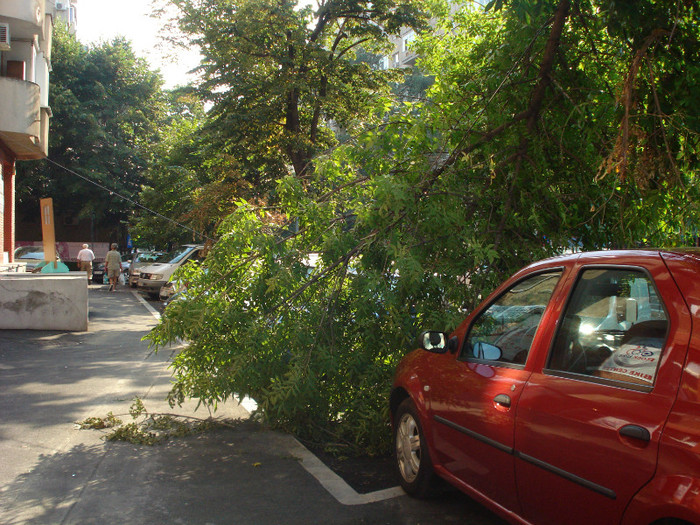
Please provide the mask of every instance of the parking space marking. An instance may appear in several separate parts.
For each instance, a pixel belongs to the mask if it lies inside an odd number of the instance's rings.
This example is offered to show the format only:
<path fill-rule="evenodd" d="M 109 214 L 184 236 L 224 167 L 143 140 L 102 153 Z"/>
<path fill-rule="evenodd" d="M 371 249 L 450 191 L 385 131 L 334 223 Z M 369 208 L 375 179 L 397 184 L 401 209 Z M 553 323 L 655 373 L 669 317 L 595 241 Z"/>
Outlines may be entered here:
<path fill-rule="evenodd" d="M 160 320 L 161 316 L 159 312 L 150 305 L 137 291 L 131 290 L 131 292 L 137 300 L 141 302 L 150 313 L 154 316 L 156 320 Z"/>
<path fill-rule="evenodd" d="M 322 486 L 340 503 L 344 505 L 359 505 L 377 502 L 405 495 L 405 493 L 399 486 L 364 494 L 359 494 L 334 472 L 297 440 L 292 438 L 293 444 L 290 452 L 301 461 L 302 466 L 313 476 L 317 479 Z"/>

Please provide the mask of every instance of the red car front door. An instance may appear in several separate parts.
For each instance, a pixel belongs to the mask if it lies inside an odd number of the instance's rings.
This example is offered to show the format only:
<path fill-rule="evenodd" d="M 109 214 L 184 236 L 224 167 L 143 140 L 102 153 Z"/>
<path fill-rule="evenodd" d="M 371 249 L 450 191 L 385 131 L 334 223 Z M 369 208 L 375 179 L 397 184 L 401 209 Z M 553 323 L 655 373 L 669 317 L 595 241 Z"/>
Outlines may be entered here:
<path fill-rule="evenodd" d="M 513 369 L 479 363 L 462 362 L 454 360 L 451 367 L 442 370 L 449 375 L 449 381 L 431 385 L 431 425 L 434 446 L 438 456 L 435 461 L 455 483 L 470 492 L 475 490 L 487 498 L 512 511 L 517 511 L 517 496 L 515 488 L 513 446 L 514 410 L 528 375 L 523 369 Z"/>
<path fill-rule="evenodd" d="M 689 339 L 691 319 L 682 297 L 659 257 L 630 267 L 621 266 L 618 258 L 613 266 L 590 266 L 581 268 L 559 324 L 548 358 L 543 356 L 525 387 L 519 401 L 514 440 L 517 488 L 524 518 L 539 524 L 566 524 L 619 523 L 626 506 L 635 493 L 654 476 L 659 441 L 677 390 Z M 575 323 L 574 338 L 564 334 L 573 319 Z"/>
<path fill-rule="evenodd" d="M 557 269 L 530 275 L 509 287 L 490 305 L 475 317 L 471 325 L 459 355 L 442 361 L 439 370 L 433 371 L 429 392 L 432 440 L 437 456 L 434 462 L 439 472 L 467 492 L 487 499 L 512 512 L 519 512 L 514 473 L 514 429 L 516 408 L 530 373 L 526 364 L 531 347 L 536 347 L 540 339 L 548 337 L 539 330 L 542 319 L 547 318 L 549 300 L 563 272 Z"/>

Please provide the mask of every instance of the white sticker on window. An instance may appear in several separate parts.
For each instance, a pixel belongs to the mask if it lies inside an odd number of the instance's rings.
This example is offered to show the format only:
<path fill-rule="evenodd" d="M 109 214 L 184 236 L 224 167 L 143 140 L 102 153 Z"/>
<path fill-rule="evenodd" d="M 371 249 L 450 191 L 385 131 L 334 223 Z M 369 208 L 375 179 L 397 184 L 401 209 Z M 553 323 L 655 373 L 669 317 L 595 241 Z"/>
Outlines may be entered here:
<path fill-rule="evenodd" d="M 626 376 L 646 383 L 653 384 L 661 352 L 660 343 L 659 339 L 655 338 L 634 338 L 633 340 L 617 349 L 600 365 L 599 371 Z"/>

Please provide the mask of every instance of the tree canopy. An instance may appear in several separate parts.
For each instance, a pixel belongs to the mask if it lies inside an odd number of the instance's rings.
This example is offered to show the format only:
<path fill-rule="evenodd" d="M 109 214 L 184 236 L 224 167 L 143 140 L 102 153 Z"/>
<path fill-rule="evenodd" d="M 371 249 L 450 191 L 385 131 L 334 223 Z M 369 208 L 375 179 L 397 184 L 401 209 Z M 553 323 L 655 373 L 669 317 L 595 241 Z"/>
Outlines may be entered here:
<path fill-rule="evenodd" d="M 300 7 L 296 0 L 170 0 L 179 10 L 179 27 L 200 46 L 204 58 L 201 67 L 204 78 L 200 91 L 212 104 L 210 125 L 215 128 L 226 152 L 237 157 L 257 156 L 260 170 L 274 177 L 292 165 L 296 176 L 303 176 L 311 167 L 314 156 L 336 143 L 330 124 L 350 130 L 369 121 L 378 99 L 387 94 L 386 73 L 352 59 L 358 49 L 378 51 L 386 48 L 388 35 L 397 33 L 402 26 L 422 27 L 426 21 L 418 1 L 321 0 L 315 10 L 310 6 Z"/>
<path fill-rule="evenodd" d="M 695 96 L 700 48 L 697 8 L 692 2 L 641 1 L 632 6 L 612 0 L 495 0 L 487 11 L 469 4 L 452 17 L 442 17 L 435 31 L 424 31 L 417 44 L 422 69 L 436 79 L 425 101 L 393 107 L 372 103 L 372 112 L 354 115 L 352 139 L 327 151 L 305 137 L 300 150 L 314 163 L 311 171 L 307 161 L 288 176 L 277 177 L 274 207 L 240 199 L 234 212 L 220 224 L 218 241 L 205 265 L 182 270 L 189 291 L 171 305 L 150 337 L 156 346 L 182 338 L 190 343 L 174 357 L 175 399 L 191 395 L 212 403 L 233 395 L 252 395 L 268 421 L 308 437 L 358 444 L 372 451 L 387 445 L 387 399 L 392 371 L 421 328 L 451 330 L 499 281 L 529 261 L 568 250 L 684 243 L 697 224 L 698 180 L 698 102 Z M 258 68 L 280 84 L 267 87 L 276 115 L 284 115 L 286 81 L 274 76 L 264 57 L 249 53 L 231 69 L 211 60 L 205 63 L 218 78 L 257 78 Z M 232 133 L 248 129 L 233 123 L 244 114 L 254 123 L 251 99 L 232 85 L 221 86 L 213 115 L 218 127 L 228 120 Z M 258 151 L 263 142 L 297 167 L 290 153 L 284 117 L 275 128 L 247 130 L 253 141 L 234 141 L 245 151 Z M 219 17 L 216 34 L 277 45 L 265 37 L 265 16 L 258 14 L 259 25 L 239 34 L 230 17 Z M 205 6 L 245 6 L 246 2 L 210 2 L 186 3 L 208 15 Z M 316 16 L 331 8 L 352 3 L 327 1 L 320 4 Z M 275 2 L 289 17 L 306 11 L 284 11 L 287 2 Z M 333 39 L 316 49 L 320 55 Z"/>
<path fill-rule="evenodd" d="M 167 110 L 163 117 L 159 132 L 160 140 L 151 148 L 152 160 L 143 173 L 139 203 L 149 211 L 137 210 L 131 219 L 130 228 L 132 237 L 138 246 L 156 246 L 164 248 L 187 242 L 203 242 L 209 234 L 213 234 L 215 221 L 230 210 L 224 206 L 226 195 L 211 199 L 202 199 L 201 195 L 206 192 L 205 187 L 217 179 L 211 174 L 215 171 L 210 154 L 213 148 L 202 130 L 206 117 L 202 102 L 192 89 L 183 86 L 164 94 Z M 212 205 L 216 210 L 207 210 Z"/>
<path fill-rule="evenodd" d="M 151 145 L 158 140 L 158 125 L 163 107 L 161 96 L 162 80 L 158 73 L 151 71 L 144 60 L 136 57 L 129 42 L 121 38 L 90 47 L 82 45 L 60 23 L 54 30 L 52 50 L 51 101 L 52 113 L 49 158 L 106 188 L 99 188 L 53 164 L 45 162 L 25 164 L 18 168 L 17 189 L 18 209 L 38 209 L 38 198 L 52 196 L 57 210 L 73 212 L 76 217 L 95 216 L 97 223 L 112 224 L 126 219 L 131 206 L 108 190 L 136 199 L 144 171 L 151 160 Z"/>

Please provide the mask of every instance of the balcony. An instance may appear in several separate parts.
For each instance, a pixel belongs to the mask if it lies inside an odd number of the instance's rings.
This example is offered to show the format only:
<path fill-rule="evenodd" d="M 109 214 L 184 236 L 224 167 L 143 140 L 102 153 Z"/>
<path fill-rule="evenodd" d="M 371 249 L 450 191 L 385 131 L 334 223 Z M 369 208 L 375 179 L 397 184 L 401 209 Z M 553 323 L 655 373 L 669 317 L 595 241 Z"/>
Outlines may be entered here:
<path fill-rule="evenodd" d="M 44 19 L 46 12 L 46 0 L 25 0 L 21 1 L 13 0 L 0 0 L 0 15 L 1 21 L 10 23 L 12 27 L 12 35 L 13 39 L 22 39 L 31 38 L 36 34 L 43 41 Z"/>
<path fill-rule="evenodd" d="M 51 115 L 48 107 L 41 108 L 41 98 L 40 87 L 35 83 L 7 77 L 0 77 L 0 139 L 16 156 L 17 160 L 41 159 L 48 154 L 48 123 Z"/>

